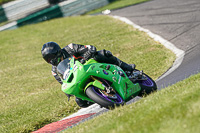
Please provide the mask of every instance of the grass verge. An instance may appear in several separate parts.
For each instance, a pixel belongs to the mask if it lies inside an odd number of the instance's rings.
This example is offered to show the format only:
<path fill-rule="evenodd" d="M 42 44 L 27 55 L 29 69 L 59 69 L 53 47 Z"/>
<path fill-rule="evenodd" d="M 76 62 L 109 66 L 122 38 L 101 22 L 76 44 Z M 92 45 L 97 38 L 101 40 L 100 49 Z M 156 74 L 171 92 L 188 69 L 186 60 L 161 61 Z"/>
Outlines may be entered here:
<path fill-rule="evenodd" d="M 41 56 L 41 49 L 43 44 L 49 41 L 55 41 L 63 47 L 72 42 L 80 44 L 90 44 L 96 46 L 98 50 L 105 49 L 112 51 L 114 55 L 127 62 L 128 63 L 135 63 L 138 69 L 143 69 L 145 73 L 146 73 L 155 79 L 167 70 L 172 64 L 175 58 L 174 54 L 165 48 L 165 47 L 148 37 L 148 35 L 133 28 L 133 27 L 122 22 L 107 16 L 86 16 L 82 17 L 73 17 L 58 19 L 56 19 L 42 23 L 23 27 L 15 30 L 9 30 L 0 32 L 0 52 L 0 97 L 1 101 L 0 106 L 0 132 L 28 132 L 33 131 L 47 124 L 58 120 L 78 110 L 79 109 L 72 98 L 71 102 L 67 102 L 67 98 L 64 93 L 61 92 L 60 85 L 51 74 L 51 66 L 44 61 Z"/>
<path fill-rule="evenodd" d="M 157 92 L 130 105 L 124 106 L 108 112 L 91 120 L 71 129 L 67 130 L 63 132 L 67 132 L 74 133 L 72 132 L 85 133 L 83 132 L 92 133 L 100 133 L 104 132 L 109 133 L 141 133 L 195 133 L 200 132 L 200 74 L 191 77 L 174 85 Z"/>
<path fill-rule="evenodd" d="M 126 7 L 132 5 L 139 4 L 140 3 L 150 1 L 148 0 L 109 0 L 112 1 L 111 3 L 105 6 L 89 12 L 86 14 L 93 14 L 101 12 L 108 9 L 108 10 L 112 10 L 121 8 Z"/>

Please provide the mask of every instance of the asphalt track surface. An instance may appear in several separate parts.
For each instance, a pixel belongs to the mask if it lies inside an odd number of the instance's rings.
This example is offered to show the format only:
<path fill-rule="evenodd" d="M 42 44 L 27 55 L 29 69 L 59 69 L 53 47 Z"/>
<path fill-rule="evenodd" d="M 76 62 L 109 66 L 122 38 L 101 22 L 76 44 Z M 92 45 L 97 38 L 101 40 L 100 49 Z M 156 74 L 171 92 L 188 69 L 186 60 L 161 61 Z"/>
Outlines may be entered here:
<path fill-rule="evenodd" d="M 146 29 L 148 29 L 152 32 L 159 35 L 165 39 L 172 43 L 178 48 L 186 52 L 183 60 L 180 66 L 175 70 L 171 73 L 160 80 L 157 81 L 158 88 L 160 89 L 173 84 L 186 78 L 191 75 L 196 74 L 200 72 L 200 14 L 200 0 L 153 0 L 139 4 L 116 10 L 111 12 L 111 15 L 115 15 L 127 18 L 136 24 Z"/>
<path fill-rule="evenodd" d="M 111 12 L 111 15 L 114 15 L 127 18 L 136 24 L 146 29 L 148 29 L 152 32 L 158 35 L 172 43 L 178 48 L 185 52 L 183 60 L 179 63 L 182 63 L 174 70 L 156 82 L 159 89 L 163 88 L 169 85 L 173 84 L 190 76 L 191 75 L 196 74 L 200 72 L 200 14 L 200 0 L 152 0 L 147 2 L 131 6 L 116 10 Z M 98 115 L 108 111 L 108 110 L 104 108 L 100 108 L 100 105 L 94 104 L 87 108 L 84 108 L 60 121 L 49 124 L 34 133 L 46 132 L 53 133 L 62 131 L 77 125 Z M 137 101 L 139 98 L 137 97 L 131 101 L 127 104 Z"/>

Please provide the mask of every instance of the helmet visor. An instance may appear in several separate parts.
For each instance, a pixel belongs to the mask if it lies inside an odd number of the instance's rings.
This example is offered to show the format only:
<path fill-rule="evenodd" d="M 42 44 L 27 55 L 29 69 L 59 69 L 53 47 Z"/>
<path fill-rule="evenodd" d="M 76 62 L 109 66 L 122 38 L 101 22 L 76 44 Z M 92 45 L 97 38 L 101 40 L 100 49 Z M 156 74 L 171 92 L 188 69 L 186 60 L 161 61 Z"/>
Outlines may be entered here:
<path fill-rule="evenodd" d="M 56 66 L 60 63 L 62 55 L 61 52 L 56 52 L 58 53 L 49 54 L 44 57 L 43 57 L 47 63 L 51 64 L 55 66 Z"/>

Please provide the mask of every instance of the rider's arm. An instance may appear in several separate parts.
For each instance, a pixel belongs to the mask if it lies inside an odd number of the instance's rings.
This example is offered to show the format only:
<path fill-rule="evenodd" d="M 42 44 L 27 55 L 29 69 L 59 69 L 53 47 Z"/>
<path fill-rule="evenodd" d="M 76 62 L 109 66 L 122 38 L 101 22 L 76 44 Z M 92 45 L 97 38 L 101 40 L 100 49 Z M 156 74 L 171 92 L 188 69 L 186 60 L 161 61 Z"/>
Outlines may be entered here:
<path fill-rule="evenodd" d="M 77 57 L 85 55 L 88 53 L 92 53 L 92 54 L 96 52 L 96 47 L 95 47 L 91 45 L 85 45 L 70 43 L 72 44 L 70 44 L 65 47 L 64 46 L 64 50 L 65 50 L 72 56 Z"/>
<path fill-rule="evenodd" d="M 62 81 L 58 74 L 56 70 L 57 69 L 56 66 L 52 66 L 52 74 L 57 81 L 62 85 Z"/>

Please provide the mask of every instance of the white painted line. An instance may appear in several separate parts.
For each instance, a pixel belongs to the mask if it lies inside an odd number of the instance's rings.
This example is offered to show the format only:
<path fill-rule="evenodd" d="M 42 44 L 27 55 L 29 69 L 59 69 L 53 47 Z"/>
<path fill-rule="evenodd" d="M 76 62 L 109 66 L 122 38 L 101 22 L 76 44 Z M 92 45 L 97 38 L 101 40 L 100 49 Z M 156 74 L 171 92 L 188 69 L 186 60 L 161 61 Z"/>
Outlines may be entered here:
<path fill-rule="evenodd" d="M 19 3 L 23 2 L 25 0 L 14 0 L 16 1 L 12 1 L 2 5 L 3 8 L 8 8 L 6 7 L 12 6 Z"/>
<path fill-rule="evenodd" d="M 69 0 L 62 2 L 58 4 L 60 8 L 61 7 L 63 6 L 71 3 L 76 1 L 78 0 Z"/>
<path fill-rule="evenodd" d="M 12 22 L 0 27 L 0 31 L 2 31 L 15 26 L 17 27 L 17 22 L 15 21 L 13 22 Z"/>
<path fill-rule="evenodd" d="M 142 28 L 141 26 L 137 25 L 128 19 L 124 17 L 116 16 L 112 16 L 112 17 L 120 20 L 130 25 L 132 25 L 132 26 L 140 31 L 146 32 L 148 35 L 156 41 L 160 42 L 163 45 L 170 50 L 176 55 L 176 59 L 174 63 L 173 64 L 173 65 L 169 70 L 156 80 L 157 81 L 161 80 L 163 78 L 171 73 L 176 69 L 179 67 L 183 60 L 185 53 L 183 50 L 179 49 L 173 44 L 165 39 L 158 35 L 153 33 L 147 29 Z"/>
<path fill-rule="evenodd" d="M 100 105 L 96 104 L 94 104 L 86 108 L 81 108 L 83 109 L 77 110 L 79 111 L 69 116 L 62 119 L 63 120 L 78 116 L 92 113 L 98 113 L 102 111 L 106 111 L 109 110 L 105 108 L 101 108 Z"/>

